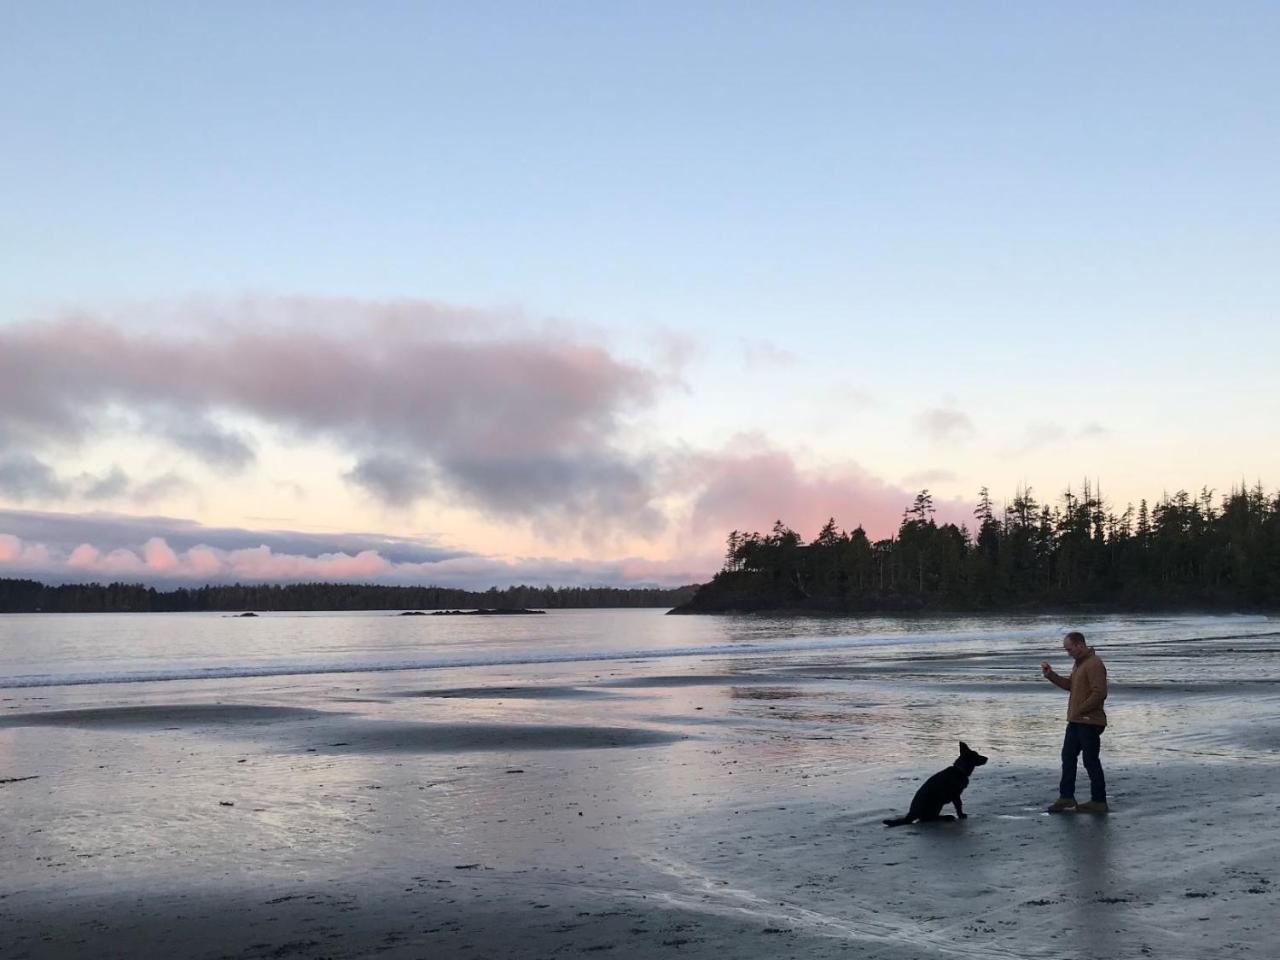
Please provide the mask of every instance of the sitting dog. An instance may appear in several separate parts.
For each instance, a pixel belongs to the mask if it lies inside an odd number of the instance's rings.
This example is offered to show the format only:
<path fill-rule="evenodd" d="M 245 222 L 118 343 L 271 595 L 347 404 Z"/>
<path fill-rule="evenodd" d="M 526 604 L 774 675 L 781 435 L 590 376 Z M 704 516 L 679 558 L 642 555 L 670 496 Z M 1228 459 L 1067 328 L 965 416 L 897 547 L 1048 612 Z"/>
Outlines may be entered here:
<path fill-rule="evenodd" d="M 968 783 L 974 768 L 988 763 L 988 758 L 970 749 L 964 742 L 959 742 L 960 755 L 953 765 L 931 776 L 916 792 L 906 816 L 882 821 L 886 826 L 893 827 L 919 821 L 953 820 L 957 817 L 941 814 L 942 807 L 948 803 L 953 804 L 958 818 L 966 818 L 962 806 L 961 795 Z"/>

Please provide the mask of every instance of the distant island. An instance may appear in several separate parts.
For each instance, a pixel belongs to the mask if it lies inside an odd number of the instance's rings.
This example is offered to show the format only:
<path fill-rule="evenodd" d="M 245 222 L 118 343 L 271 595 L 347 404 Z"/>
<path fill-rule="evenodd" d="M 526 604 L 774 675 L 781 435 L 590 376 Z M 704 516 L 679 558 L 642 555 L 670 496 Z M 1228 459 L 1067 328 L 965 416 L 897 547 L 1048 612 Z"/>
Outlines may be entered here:
<path fill-rule="evenodd" d="M 921 491 L 907 508 L 895 537 L 871 542 L 862 527 L 842 533 L 832 517 L 810 544 L 779 520 L 769 534 L 733 532 L 729 535 L 724 568 L 673 613 L 774 612 L 818 613 L 1035 611 L 1058 609 L 1134 610 L 1272 610 L 1280 608 L 1280 494 L 1268 494 L 1260 487 L 1234 489 L 1219 501 L 1207 488 L 1195 497 L 1184 491 L 1116 513 L 1087 482 L 1078 496 L 1068 490 L 1053 504 L 1038 503 L 1028 488 L 999 511 L 983 487 L 972 525 L 936 524 L 930 491 Z"/>
<path fill-rule="evenodd" d="M 473 610 L 439 610 L 431 612 L 430 616 L 498 616 L 521 615 L 536 615 L 545 614 L 546 610 L 537 610 L 520 608 L 516 609 L 486 609 L 482 608 Z M 419 610 L 400 615 L 423 615 Z"/>
<path fill-rule="evenodd" d="M 531 609 L 674 607 L 689 601 L 698 585 L 671 588 L 553 587 L 517 586 L 476 591 L 430 586 L 389 586 L 343 583 L 311 583 L 275 585 L 218 585 L 160 590 L 140 584 L 107 583 L 47 585 L 33 580 L 0 578 L 0 613 L 39 612 L 352 611 L 362 610 L 467 611 L 498 613 L 538 612 Z"/>

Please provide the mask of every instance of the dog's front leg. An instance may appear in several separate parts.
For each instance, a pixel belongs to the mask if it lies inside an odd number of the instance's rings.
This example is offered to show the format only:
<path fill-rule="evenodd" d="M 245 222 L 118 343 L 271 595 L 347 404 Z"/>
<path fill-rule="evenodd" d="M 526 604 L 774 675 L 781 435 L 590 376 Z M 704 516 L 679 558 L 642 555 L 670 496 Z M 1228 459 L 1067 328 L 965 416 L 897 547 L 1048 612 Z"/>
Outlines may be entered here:
<path fill-rule="evenodd" d="M 961 798 L 958 793 L 952 801 L 958 818 L 963 819 L 967 817 L 963 810 Z"/>

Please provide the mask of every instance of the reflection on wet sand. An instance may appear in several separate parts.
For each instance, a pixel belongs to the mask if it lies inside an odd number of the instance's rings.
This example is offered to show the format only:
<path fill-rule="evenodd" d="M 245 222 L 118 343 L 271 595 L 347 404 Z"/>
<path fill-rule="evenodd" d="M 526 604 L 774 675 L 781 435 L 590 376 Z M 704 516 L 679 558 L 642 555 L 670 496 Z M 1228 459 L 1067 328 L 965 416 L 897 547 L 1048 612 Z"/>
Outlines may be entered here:
<path fill-rule="evenodd" d="M 630 727 L 514 724 L 470 723 L 420 723 L 358 722 L 326 729 L 326 736 L 340 735 L 342 742 L 335 744 L 317 744 L 306 749 L 327 752 L 341 749 L 346 752 L 464 753 L 474 751 L 576 750 L 660 745 L 683 739 L 682 735 L 665 731 Z"/>
<path fill-rule="evenodd" d="M 678 949 L 683 957 L 1048 958 L 1158 955 L 1164 960 L 1270 957 L 1280 841 L 1268 829 L 1280 783 L 1273 750 L 1280 704 L 1273 642 L 1236 638 L 1175 645 L 1136 639 L 1106 649 L 1115 685 L 1105 758 L 1117 813 L 1108 818 L 1043 814 L 1055 792 L 1064 700 L 1037 676 L 1044 645 L 1019 641 L 913 648 L 707 657 L 700 659 L 465 668 L 450 672 L 183 682 L 8 694 L 0 714 L 0 782 L 6 813 L 6 872 L 0 879 L 0 950 L 32 958 L 76 955 L 297 957 L 542 956 L 596 952 L 649 957 Z M 966 821 L 886 830 L 879 821 L 901 810 L 922 778 L 950 762 L 961 738 L 991 757 L 965 792 Z"/>
<path fill-rule="evenodd" d="M 398 693 L 397 696 L 406 697 L 452 699 L 570 699 L 609 696 L 606 692 L 569 686 L 509 685 L 507 686 L 446 688 L 417 690 Z"/>
<path fill-rule="evenodd" d="M 253 704 L 219 703 L 193 703 L 189 704 L 152 704 L 59 710 L 47 710 L 0 714 L 0 726 L 69 726 L 91 728 L 152 728 L 182 726 L 223 726 L 248 723 L 269 723 L 274 721 L 312 719 L 328 715 L 339 716 L 306 708 Z"/>

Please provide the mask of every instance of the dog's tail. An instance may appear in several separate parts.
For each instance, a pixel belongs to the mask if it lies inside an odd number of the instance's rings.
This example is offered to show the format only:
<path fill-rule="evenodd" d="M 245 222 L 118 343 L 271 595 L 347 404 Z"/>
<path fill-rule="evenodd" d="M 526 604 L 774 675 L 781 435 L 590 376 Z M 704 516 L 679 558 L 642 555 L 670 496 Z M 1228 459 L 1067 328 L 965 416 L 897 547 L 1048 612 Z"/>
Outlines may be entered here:
<path fill-rule="evenodd" d="M 913 818 L 908 816 L 883 820 L 884 825 L 888 827 L 894 827 L 909 824 L 913 821 Z"/>

